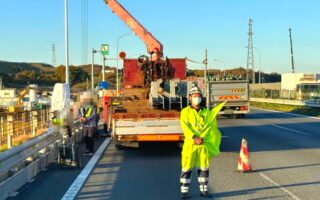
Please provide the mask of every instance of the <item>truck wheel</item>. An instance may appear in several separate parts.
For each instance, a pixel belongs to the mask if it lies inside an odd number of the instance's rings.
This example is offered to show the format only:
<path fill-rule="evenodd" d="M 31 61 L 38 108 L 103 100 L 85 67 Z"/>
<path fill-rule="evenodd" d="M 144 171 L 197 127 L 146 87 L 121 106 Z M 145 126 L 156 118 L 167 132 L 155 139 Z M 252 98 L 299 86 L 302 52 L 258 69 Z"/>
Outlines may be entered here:
<path fill-rule="evenodd" d="M 126 147 L 120 144 L 115 144 L 116 149 L 119 150 L 124 150 L 125 148 Z"/>
<path fill-rule="evenodd" d="M 233 119 L 237 119 L 244 118 L 244 114 L 234 114 L 233 117 Z"/>
<path fill-rule="evenodd" d="M 182 148 L 184 143 L 185 142 L 178 142 L 177 144 L 178 148 Z"/>

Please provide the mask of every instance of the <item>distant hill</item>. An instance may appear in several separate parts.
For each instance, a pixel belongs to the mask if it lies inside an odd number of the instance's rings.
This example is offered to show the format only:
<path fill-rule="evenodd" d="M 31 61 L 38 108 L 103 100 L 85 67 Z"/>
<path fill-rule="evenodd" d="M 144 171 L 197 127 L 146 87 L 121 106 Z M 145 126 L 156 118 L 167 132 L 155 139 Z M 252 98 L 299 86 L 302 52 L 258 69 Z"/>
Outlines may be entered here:
<path fill-rule="evenodd" d="M 225 70 L 213 69 L 208 70 L 207 72 L 209 76 L 232 77 L 237 77 L 242 76 L 240 77 L 245 78 L 247 73 L 246 69 L 241 67 L 238 68 L 228 69 Z M 270 73 L 270 74 L 262 72 L 261 71 L 261 76 L 262 82 L 268 83 L 273 82 L 280 82 L 281 80 L 281 75 L 275 72 Z M 202 77 L 204 73 L 204 70 L 188 70 L 188 75 L 191 76 L 195 76 Z M 259 73 L 257 70 L 255 73 L 255 79 L 258 83 L 259 77 Z M 252 81 L 252 71 L 250 68 L 248 73 L 249 77 L 249 80 Z"/>
<path fill-rule="evenodd" d="M 34 63 L 18 62 L 14 62 L 0 61 L 0 73 L 7 74 L 14 74 L 27 70 L 32 71 L 34 71 L 39 74 L 45 73 L 44 74 L 50 73 L 54 73 L 55 69 L 52 65 L 41 63 Z"/>
<path fill-rule="evenodd" d="M 88 64 L 89 65 L 79 65 L 75 67 L 78 67 L 82 69 L 86 72 L 91 75 L 91 70 L 92 66 Z M 96 76 L 100 74 L 102 70 L 102 66 L 100 65 L 94 65 L 94 75 Z M 110 69 L 116 70 L 116 68 L 108 66 L 105 66 L 105 70 L 112 70 Z"/>

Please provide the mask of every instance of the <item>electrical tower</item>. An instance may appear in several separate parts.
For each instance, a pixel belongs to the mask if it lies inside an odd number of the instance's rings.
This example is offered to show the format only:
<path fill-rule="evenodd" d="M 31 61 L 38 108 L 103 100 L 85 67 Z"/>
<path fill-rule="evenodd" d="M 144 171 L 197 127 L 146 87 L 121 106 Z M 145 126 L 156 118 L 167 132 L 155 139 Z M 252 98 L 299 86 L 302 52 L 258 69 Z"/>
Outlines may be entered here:
<path fill-rule="evenodd" d="M 83 65 L 88 64 L 88 51 L 89 53 L 88 44 L 88 0 L 82 0 L 82 36 L 81 34 L 82 40 L 82 63 Z"/>
<path fill-rule="evenodd" d="M 291 28 L 289 28 L 289 36 L 290 42 L 291 56 L 291 61 L 292 69 L 292 73 L 295 73 L 294 63 L 293 50 L 292 39 L 291 32 Z"/>
<path fill-rule="evenodd" d="M 57 64 L 56 61 L 56 54 L 55 53 L 56 49 L 55 44 L 52 44 L 52 64 L 55 68 Z"/>
<path fill-rule="evenodd" d="M 246 78 L 249 82 L 249 70 L 251 67 L 252 71 L 252 83 L 255 83 L 255 79 L 254 62 L 253 49 L 253 45 L 252 34 L 253 36 L 252 26 L 253 20 L 251 19 L 249 19 L 249 23 L 248 40 L 248 44 L 247 49 L 248 47 L 247 60 L 247 76 Z"/>

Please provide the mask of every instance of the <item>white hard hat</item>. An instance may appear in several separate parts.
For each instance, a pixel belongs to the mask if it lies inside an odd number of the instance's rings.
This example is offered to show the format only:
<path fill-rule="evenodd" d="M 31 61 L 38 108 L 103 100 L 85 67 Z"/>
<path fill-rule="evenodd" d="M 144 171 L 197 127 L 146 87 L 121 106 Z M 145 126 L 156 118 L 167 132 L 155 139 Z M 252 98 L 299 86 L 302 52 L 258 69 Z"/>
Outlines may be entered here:
<path fill-rule="evenodd" d="M 189 96 L 193 94 L 198 94 L 203 95 L 202 92 L 198 87 L 194 86 L 194 88 L 193 86 L 189 92 Z"/>

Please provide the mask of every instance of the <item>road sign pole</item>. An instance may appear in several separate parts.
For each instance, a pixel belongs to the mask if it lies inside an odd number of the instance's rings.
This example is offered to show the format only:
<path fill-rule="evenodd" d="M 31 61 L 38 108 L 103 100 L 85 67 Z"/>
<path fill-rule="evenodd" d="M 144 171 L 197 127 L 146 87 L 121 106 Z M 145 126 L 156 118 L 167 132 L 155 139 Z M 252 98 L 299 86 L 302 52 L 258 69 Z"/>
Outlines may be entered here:
<path fill-rule="evenodd" d="M 103 56 L 102 54 L 102 81 L 105 81 L 105 59 L 106 59 L 104 54 Z"/>

